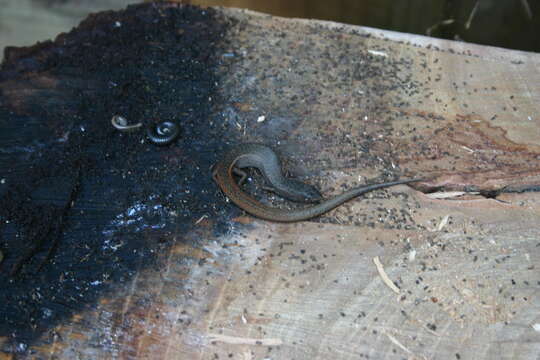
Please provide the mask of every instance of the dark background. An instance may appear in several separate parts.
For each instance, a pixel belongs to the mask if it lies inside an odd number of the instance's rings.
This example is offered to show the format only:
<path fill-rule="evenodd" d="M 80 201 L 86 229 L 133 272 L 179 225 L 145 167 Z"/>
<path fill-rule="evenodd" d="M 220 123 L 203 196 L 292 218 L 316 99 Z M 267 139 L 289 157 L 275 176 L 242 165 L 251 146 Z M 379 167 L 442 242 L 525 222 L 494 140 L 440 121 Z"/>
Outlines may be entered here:
<path fill-rule="evenodd" d="M 207 6 L 222 6 L 244 8 L 281 16 L 320 19 L 442 38 L 528 51 L 540 52 L 540 5 L 539 0 L 342 0 L 177 0 L 181 2 Z M 121 9 L 144 0 L 0 0 L 0 54 L 6 46 L 26 46 L 41 41 L 53 38 L 59 33 L 68 31 L 75 26 L 90 13 L 113 9 Z"/>
<path fill-rule="evenodd" d="M 217 5 L 246 8 L 287 17 L 295 17 L 321 19 L 411 33 L 488 45 L 536 52 L 540 51 L 540 6 L 538 0 L 370 0 L 294 0 L 192 0 L 193 4 Z"/>

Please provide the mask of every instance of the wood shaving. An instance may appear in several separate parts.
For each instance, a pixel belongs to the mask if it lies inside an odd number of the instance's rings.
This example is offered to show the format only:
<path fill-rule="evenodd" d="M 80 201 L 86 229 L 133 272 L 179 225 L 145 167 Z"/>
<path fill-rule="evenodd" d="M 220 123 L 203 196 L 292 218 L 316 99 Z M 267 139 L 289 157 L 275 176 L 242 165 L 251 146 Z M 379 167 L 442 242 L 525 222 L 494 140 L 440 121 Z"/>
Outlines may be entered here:
<path fill-rule="evenodd" d="M 373 258 L 373 262 L 374 262 L 378 271 L 379 275 L 385 284 L 397 294 L 400 294 L 400 290 L 390 279 L 386 273 L 382 264 L 378 256 L 377 256 Z"/>

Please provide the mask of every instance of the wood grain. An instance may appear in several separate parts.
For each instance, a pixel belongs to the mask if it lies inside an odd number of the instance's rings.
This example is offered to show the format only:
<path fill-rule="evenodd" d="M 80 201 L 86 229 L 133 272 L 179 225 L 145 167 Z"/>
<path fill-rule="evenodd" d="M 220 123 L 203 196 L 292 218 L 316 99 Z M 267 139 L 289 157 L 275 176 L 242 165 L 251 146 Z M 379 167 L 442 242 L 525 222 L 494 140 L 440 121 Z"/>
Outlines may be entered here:
<path fill-rule="evenodd" d="M 326 195 L 340 192 L 343 187 L 375 179 L 406 174 L 429 176 L 429 180 L 414 188 L 401 186 L 367 195 L 314 222 L 278 225 L 243 216 L 229 222 L 229 231 L 216 238 L 208 228 L 214 219 L 195 217 L 193 229 L 162 235 L 147 234 L 149 241 L 166 238 L 172 245 L 159 254 L 155 267 L 138 268 L 135 276 L 115 284 L 94 303 L 52 329 L 30 348 L 40 358 L 191 359 L 535 359 L 540 352 L 538 325 L 540 321 L 540 246 L 540 193 L 540 55 L 326 22 L 286 19 L 235 9 L 219 9 L 220 14 L 240 24 L 227 33 L 224 66 L 228 74 L 219 85 L 225 121 L 235 121 L 229 129 L 242 141 L 264 141 L 277 147 L 295 175 L 319 186 Z M 386 274 L 400 291 L 396 295 L 381 278 L 372 259 L 378 256 Z M 425 193 L 457 190 L 470 196 L 436 199 Z M 190 245 L 185 238 L 201 238 L 200 246 Z M 4 92 L 5 99 L 16 104 L 14 93 Z M 0 89 L 12 89 L 16 84 L 3 82 Z M 223 198 L 213 206 L 225 207 Z"/>

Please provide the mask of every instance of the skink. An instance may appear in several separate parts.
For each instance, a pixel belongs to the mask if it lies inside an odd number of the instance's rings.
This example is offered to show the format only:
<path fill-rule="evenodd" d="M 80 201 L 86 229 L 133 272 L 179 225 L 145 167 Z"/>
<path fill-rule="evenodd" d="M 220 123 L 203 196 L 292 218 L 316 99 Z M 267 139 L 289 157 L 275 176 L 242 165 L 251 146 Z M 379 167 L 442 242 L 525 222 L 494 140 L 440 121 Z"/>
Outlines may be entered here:
<path fill-rule="evenodd" d="M 249 167 L 257 167 L 273 187 L 273 191 L 290 199 L 299 198 L 306 202 L 319 200 L 309 185 L 298 182 L 283 183 L 279 160 L 271 148 L 258 144 L 243 144 L 234 147 L 228 151 L 222 159 L 214 166 L 212 171 L 213 179 L 229 199 L 243 210 L 259 218 L 277 222 L 296 222 L 310 219 L 322 215 L 347 201 L 360 195 L 371 191 L 396 185 L 421 181 L 423 179 L 410 179 L 363 186 L 355 188 L 329 199 L 323 200 L 318 204 L 299 209 L 283 209 L 270 207 L 262 203 L 242 190 L 233 177 L 238 172 L 238 168 Z M 301 195 L 295 194 L 299 187 Z M 302 189 L 301 184 L 307 187 Z M 291 181 L 289 178 L 284 180 Z"/>

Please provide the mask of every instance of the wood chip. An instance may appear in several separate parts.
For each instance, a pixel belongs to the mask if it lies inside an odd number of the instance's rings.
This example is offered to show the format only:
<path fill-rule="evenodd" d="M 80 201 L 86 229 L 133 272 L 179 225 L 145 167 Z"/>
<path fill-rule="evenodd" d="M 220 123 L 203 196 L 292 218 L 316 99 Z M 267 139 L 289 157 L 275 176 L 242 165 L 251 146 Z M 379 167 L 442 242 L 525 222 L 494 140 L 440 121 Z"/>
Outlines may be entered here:
<path fill-rule="evenodd" d="M 449 215 L 446 215 L 441 221 L 437 227 L 437 231 L 441 231 L 448 223 L 449 217 Z"/>

